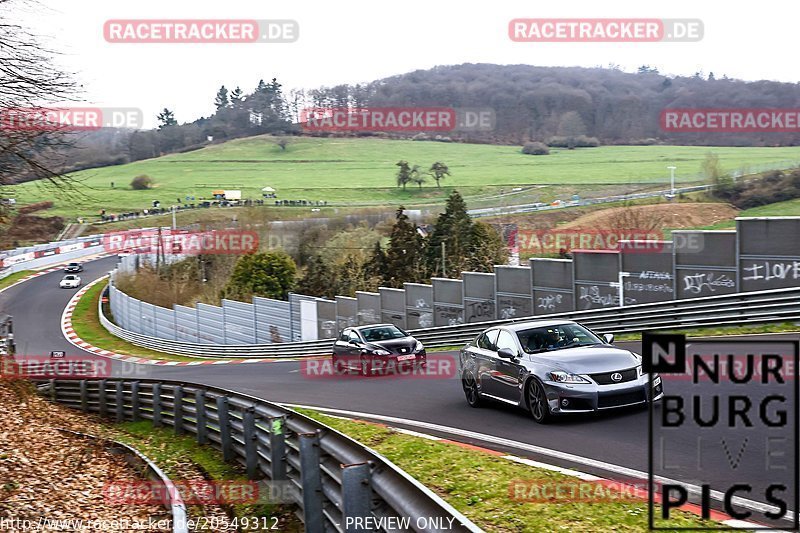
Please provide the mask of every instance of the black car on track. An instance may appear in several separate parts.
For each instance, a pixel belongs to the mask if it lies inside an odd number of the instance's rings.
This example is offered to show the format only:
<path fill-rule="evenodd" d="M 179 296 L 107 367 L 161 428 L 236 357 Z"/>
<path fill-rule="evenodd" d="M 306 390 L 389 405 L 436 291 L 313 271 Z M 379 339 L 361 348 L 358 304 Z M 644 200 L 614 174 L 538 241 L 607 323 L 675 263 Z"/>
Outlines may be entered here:
<path fill-rule="evenodd" d="M 336 370 L 342 372 L 348 372 L 355 369 L 363 375 L 388 372 L 400 368 L 419 366 L 424 366 L 426 361 L 426 352 L 422 343 L 403 330 L 392 324 L 378 324 L 344 328 L 340 333 L 333 346 L 333 365 Z"/>

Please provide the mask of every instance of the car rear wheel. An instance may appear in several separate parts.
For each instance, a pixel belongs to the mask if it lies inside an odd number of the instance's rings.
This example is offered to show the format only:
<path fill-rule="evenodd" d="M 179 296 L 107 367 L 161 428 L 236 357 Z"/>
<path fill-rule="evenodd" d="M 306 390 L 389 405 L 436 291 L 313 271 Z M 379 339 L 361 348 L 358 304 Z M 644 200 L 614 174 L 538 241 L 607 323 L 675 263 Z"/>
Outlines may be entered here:
<path fill-rule="evenodd" d="M 544 388 L 542 384 L 535 378 L 531 378 L 528 383 L 527 400 L 529 411 L 536 422 L 542 424 L 546 423 L 551 419 L 551 415 Z"/>
<path fill-rule="evenodd" d="M 477 382 L 474 376 L 471 372 L 465 372 L 462 378 L 462 384 L 467 402 L 471 407 L 476 408 L 482 406 L 484 402 L 480 395 Z"/>

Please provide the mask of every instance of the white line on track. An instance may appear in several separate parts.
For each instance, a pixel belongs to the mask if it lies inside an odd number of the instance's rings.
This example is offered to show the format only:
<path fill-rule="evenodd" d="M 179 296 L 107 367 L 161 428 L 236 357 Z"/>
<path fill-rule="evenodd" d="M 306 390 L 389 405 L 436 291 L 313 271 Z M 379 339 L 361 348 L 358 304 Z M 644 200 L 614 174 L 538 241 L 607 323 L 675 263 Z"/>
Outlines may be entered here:
<path fill-rule="evenodd" d="M 314 410 L 324 413 L 331 413 L 351 418 L 359 418 L 409 426 L 413 427 L 481 441 L 524 451 L 590 467 L 622 476 L 627 478 L 640 479 L 648 479 L 648 473 L 607 462 L 500 437 L 432 423 L 376 414 L 306 405 L 284 403 L 280 405 L 291 408 L 295 407 Z M 777 507 L 749 499 L 734 496 L 731 502 L 741 507 L 761 513 L 778 511 Z M 693 495 L 697 496 L 701 494 L 701 486 L 678 481 L 660 476 L 655 476 L 655 480 L 667 484 L 681 484 Z M 724 501 L 724 492 L 712 490 L 709 495 L 716 501 Z M 794 520 L 794 513 L 787 513 L 786 520 Z"/>

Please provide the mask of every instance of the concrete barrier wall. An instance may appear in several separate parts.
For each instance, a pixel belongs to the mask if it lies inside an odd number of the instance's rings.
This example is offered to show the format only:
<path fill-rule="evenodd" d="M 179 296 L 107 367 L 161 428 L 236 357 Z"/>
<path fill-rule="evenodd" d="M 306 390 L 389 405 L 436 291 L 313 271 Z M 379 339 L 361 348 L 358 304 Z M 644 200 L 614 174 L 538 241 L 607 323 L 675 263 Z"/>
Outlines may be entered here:
<path fill-rule="evenodd" d="M 298 339 L 305 319 L 305 335 L 331 339 L 345 326 L 385 322 L 410 330 L 499 319 L 510 319 L 619 306 L 622 293 L 625 305 L 800 286 L 800 217 L 737 218 L 736 230 L 712 231 L 689 230 L 673 231 L 672 241 L 620 241 L 620 251 L 573 250 L 573 259 L 532 258 L 526 266 L 496 266 L 494 273 L 461 272 L 460 279 L 434 278 L 431 284 L 406 283 L 402 289 L 381 287 L 378 292 L 358 292 L 356 298 L 337 296 L 334 301 L 294 294 L 288 302 L 255 297 L 252 303 L 225 301 L 221 307 L 199 304 L 195 307 L 160 308 L 129 297 L 112 287 L 111 306 L 115 321 L 125 329 L 169 339 L 205 343 L 238 344 L 287 342 Z M 137 263 L 148 259 L 129 255 L 120 262 L 119 271 L 134 271 Z M 302 311 L 305 301 L 306 317 Z"/>

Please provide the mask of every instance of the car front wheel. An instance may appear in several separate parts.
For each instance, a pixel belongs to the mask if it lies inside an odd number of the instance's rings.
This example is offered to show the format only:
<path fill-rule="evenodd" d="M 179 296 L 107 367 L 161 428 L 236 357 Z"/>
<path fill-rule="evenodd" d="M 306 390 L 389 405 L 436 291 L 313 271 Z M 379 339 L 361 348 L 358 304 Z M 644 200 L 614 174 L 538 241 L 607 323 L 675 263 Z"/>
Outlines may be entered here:
<path fill-rule="evenodd" d="M 462 384 L 467 402 L 471 407 L 476 408 L 483 405 L 483 400 L 480 395 L 476 378 L 474 376 L 471 372 L 465 372 L 462 378 Z"/>
<path fill-rule="evenodd" d="M 536 422 L 542 424 L 546 423 L 551 419 L 551 415 L 544 388 L 542 384 L 535 378 L 531 378 L 528 383 L 527 401 L 529 410 L 532 416 Z"/>

